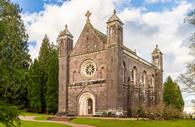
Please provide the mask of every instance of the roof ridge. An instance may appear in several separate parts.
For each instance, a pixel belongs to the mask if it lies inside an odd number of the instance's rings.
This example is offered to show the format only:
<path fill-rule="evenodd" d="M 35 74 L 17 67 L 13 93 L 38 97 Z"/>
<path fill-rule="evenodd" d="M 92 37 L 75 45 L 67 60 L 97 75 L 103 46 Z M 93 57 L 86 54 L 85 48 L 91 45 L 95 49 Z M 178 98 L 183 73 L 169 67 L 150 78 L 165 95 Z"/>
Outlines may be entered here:
<path fill-rule="evenodd" d="M 101 41 L 106 42 L 107 38 L 107 35 L 97 29 L 90 23 L 88 24 L 91 25 L 92 28 L 97 36 Z"/>

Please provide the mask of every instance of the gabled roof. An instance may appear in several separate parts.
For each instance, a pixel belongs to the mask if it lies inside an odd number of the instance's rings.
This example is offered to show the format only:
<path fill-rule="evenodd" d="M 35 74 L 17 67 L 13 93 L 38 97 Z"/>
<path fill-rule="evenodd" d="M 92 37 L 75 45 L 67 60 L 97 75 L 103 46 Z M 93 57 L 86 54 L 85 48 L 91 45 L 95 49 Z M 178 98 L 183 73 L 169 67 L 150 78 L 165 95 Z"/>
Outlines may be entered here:
<path fill-rule="evenodd" d="M 107 35 L 106 35 L 98 30 L 96 29 L 92 26 L 97 36 L 102 42 L 106 43 L 107 39 Z"/>
<path fill-rule="evenodd" d="M 84 30 L 87 25 L 90 26 L 87 28 L 91 28 L 91 31 L 92 29 L 98 39 L 102 40 L 101 41 L 106 43 L 107 39 L 107 35 L 106 35 L 100 31 L 93 27 L 93 25 L 89 22 L 87 22 L 83 30 Z"/>
<path fill-rule="evenodd" d="M 90 22 L 88 21 L 87 21 L 80 35 L 72 52 L 71 55 L 76 55 L 88 53 L 95 52 L 101 50 L 103 50 L 105 47 L 107 40 L 107 36 L 98 30 L 94 28 Z"/>

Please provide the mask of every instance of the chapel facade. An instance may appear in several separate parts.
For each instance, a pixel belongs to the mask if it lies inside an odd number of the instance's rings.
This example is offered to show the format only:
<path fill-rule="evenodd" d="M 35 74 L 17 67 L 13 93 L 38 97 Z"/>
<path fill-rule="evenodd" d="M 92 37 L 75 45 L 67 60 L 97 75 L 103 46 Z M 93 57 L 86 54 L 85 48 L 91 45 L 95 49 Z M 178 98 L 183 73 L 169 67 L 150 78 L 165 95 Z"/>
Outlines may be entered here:
<path fill-rule="evenodd" d="M 59 84 L 58 115 L 94 115 L 99 112 L 122 112 L 131 113 L 136 111 L 137 109 L 147 107 L 158 104 L 162 102 L 163 67 L 163 59 L 162 54 L 157 45 L 151 55 L 152 59 L 151 63 L 143 59 L 136 54 L 136 52 L 124 46 L 123 41 L 123 23 L 118 17 L 115 10 L 107 22 L 107 34 L 105 34 L 96 29 L 91 23 L 89 17 L 92 14 L 88 11 L 86 14 L 87 19 L 84 27 L 74 47 L 73 46 L 73 36 L 68 29 L 66 24 L 65 30 L 60 33 L 57 39 L 59 47 Z"/>

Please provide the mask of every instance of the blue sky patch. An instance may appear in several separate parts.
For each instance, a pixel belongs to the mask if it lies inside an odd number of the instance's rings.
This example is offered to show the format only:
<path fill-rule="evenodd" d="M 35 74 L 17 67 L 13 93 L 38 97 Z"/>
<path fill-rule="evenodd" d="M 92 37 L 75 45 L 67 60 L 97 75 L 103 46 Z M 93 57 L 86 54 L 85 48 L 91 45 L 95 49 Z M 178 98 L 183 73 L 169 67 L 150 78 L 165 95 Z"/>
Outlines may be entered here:
<path fill-rule="evenodd" d="M 148 3 L 144 0 L 122 0 L 120 4 L 116 5 L 116 9 L 119 11 L 121 11 L 125 8 L 130 8 L 135 7 L 133 8 L 143 7 L 147 9 L 149 11 L 163 11 L 165 9 L 171 9 L 177 6 L 178 3 L 182 1 L 180 0 L 173 0 L 169 2 L 164 2 Z M 60 5 L 61 4 L 65 1 L 71 1 L 69 0 L 11 0 L 11 1 L 19 4 L 22 9 L 23 13 L 28 12 L 30 13 L 42 11 L 44 8 L 44 4 L 56 4 Z M 186 0 L 184 1 L 189 2 L 193 3 L 193 0 Z"/>
<path fill-rule="evenodd" d="M 11 0 L 12 2 L 17 3 L 19 4 L 22 9 L 22 10 L 24 13 L 27 12 L 31 13 L 36 12 L 42 11 L 44 8 L 44 4 L 61 4 L 62 2 L 62 0 Z"/>

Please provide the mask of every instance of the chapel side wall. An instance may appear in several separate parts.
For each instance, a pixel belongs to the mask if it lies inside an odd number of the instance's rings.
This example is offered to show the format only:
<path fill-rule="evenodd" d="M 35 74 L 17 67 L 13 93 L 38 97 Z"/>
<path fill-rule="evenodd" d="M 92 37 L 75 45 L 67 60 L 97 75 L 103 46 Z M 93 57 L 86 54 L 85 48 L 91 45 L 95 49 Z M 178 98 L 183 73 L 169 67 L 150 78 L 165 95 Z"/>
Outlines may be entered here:
<path fill-rule="evenodd" d="M 153 67 L 149 66 L 142 62 L 135 59 L 124 53 L 123 54 L 122 61 L 120 65 L 120 70 L 123 70 L 123 72 L 120 76 L 120 80 L 124 83 L 122 84 L 124 97 L 123 100 L 123 106 L 124 110 L 131 112 L 132 112 L 138 109 L 135 108 L 141 107 L 145 107 L 153 105 L 156 103 L 156 93 L 157 81 L 158 80 L 156 76 L 155 78 L 155 87 L 154 89 L 150 87 L 151 85 L 152 79 L 152 75 L 154 75 L 154 77 L 156 73 L 156 69 Z M 136 84 L 134 84 L 134 82 L 132 78 L 132 71 L 133 67 L 136 67 L 137 69 Z M 140 83 L 140 81 L 142 77 L 144 71 L 145 71 L 147 75 L 146 82 L 145 86 L 143 88 L 143 84 Z M 126 67 L 127 68 L 124 68 L 124 62 Z M 125 69 L 126 69 L 125 73 L 124 70 Z"/>
<path fill-rule="evenodd" d="M 107 109 L 107 104 L 108 102 L 106 97 L 107 95 L 106 90 L 106 86 L 107 82 L 106 79 L 107 73 L 106 75 L 107 70 L 106 61 L 107 61 L 106 56 L 106 50 L 102 50 L 102 51 L 92 53 L 76 56 L 71 56 L 70 59 L 69 63 L 70 67 L 69 72 L 70 77 L 69 81 L 70 81 L 68 89 L 68 96 L 69 100 L 68 105 L 68 110 L 69 114 L 78 115 L 79 111 L 79 98 L 83 93 L 88 92 L 89 92 L 94 95 L 96 102 L 95 101 L 96 112 L 98 111 L 102 111 Z M 95 75 L 89 78 L 81 74 L 81 67 L 82 63 L 86 60 L 93 60 L 96 64 L 96 70 Z M 100 81 L 96 83 L 94 83 L 90 82 L 93 81 Z"/>

